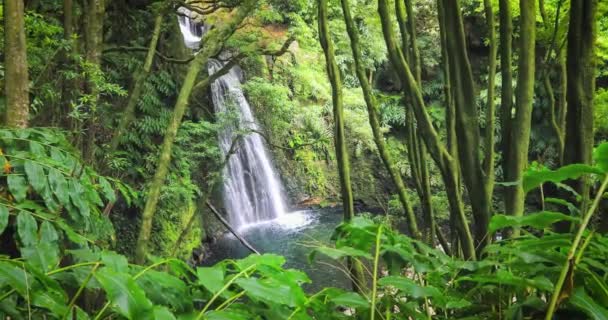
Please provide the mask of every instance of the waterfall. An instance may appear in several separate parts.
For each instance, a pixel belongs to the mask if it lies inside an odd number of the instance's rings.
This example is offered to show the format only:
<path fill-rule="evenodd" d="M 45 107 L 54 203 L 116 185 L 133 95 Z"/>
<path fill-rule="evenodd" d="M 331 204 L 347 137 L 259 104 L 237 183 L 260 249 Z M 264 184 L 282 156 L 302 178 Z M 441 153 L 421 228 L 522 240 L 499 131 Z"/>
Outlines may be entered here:
<path fill-rule="evenodd" d="M 260 131 L 259 126 L 243 93 L 241 85 L 242 74 L 239 67 L 235 66 L 226 74 L 220 77 L 211 84 L 212 100 L 216 114 L 220 114 L 233 111 L 238 114 L 238 119 L 232 124 L 224 126 L 219 133 L 219 142 L 223 157 L 227 156 L 239 132 L 244 133 L 236 142 L 223 173 L 224 180 L 223 189 L 223 199 L 230 223 L 237 228 L 243 228 L 247 226 L 280 217 L 286 212 L 282 192 L 282 186 L 278 178 L 265 145 L 262 137 L 253 131 Z M 186 45 L 191 48 L 197 48 L 206 27 L 194 23 L 186 17 L 179 16 L 180 26 Z M 224 63 L 212 58 L 208 63 L 208 71 L 210 75 L 222 68 Z"/>

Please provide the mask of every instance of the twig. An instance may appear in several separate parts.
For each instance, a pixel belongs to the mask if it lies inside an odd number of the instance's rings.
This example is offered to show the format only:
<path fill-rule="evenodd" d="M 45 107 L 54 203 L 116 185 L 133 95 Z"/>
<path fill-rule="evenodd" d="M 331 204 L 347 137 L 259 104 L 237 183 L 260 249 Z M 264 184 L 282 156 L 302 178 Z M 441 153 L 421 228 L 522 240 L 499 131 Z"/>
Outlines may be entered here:
<path fill-rule="evenodd" d="M 248 249 L 254 253 L 260 255 L 260 252 L 256 250 L 253 246 L 237 233 L 232 227 L 221 215 L 211 203 L 207 200 L 205 202 L 207 206 L 214 214 L 231 233 Z"/>

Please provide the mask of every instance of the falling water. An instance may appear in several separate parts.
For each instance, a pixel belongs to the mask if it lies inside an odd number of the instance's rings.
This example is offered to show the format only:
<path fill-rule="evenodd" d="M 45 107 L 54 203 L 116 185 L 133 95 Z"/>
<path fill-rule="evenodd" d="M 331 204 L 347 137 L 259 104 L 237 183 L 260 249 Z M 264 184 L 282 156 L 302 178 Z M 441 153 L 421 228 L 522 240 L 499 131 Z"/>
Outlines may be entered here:
<path fill-rule="evenodd" d="M 211 86 L 212 98 L 216 114 L 236 111 L 238 118 L 233 124 L 225 125 L 219 133 L 219 141 L 223 156 L 229 158 L 224 173 L 223 197 L 229 220 L 235 227 L 240 228 L 281 217 L 286 212 L 282 194 L 282 187 L 277 177 L 267 150 L 261 136 L 254 131 L 261 131 L 253 115 L 249 104 L 242 91 L 241 82 L 242 75 L 239 67 L 235 66 L 230 71 L 213 82 Z M 191 48 L 197 48 L 205 28 L 199 24 L 194 24 L 188 17 L 180 16 L 179 21 L 186 45 Z M 225 63 L 212 59 L 208 62 L 208 74 L 213 74 L 223 67 Z M 238 132 L 247 133 L 235 141 Z"/>

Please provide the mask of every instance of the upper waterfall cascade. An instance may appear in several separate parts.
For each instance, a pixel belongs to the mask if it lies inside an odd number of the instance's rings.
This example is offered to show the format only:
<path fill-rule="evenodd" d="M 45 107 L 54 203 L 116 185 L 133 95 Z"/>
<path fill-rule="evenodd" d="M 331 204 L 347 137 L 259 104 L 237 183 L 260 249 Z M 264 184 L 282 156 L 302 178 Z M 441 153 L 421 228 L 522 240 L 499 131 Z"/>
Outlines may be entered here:
<path fill-rule="evenodd" d="M 224 157 L 229 157 L 223 173 L 224 178 L 223 193 L 224 203 L 230 223 L 237 228 L 244 228 L 251 225 L 281 217 L 286 213 L 281 183 L 278 178 L 270 157 L 262 138 L 256 131 L 260 131 L 259 126 L 243 93 L 241 85 L 242 73 L 240 67 L 235 66 L 229 72 L 215 80 L 211 85 L 212 100 L 216 114 L 235 111 L 239 118 L 231 124 L 225 125 L 219 133 L 219 143 Z M 196 49 L 207 28 L 203 25 L 195 22 L 185 16 L 179 16 L 180 27 L 185 43 L 189 48 Z M 213 74 L 223 67 L 226 63 L 211 58 L 208 64 L 208 74 Z M 228 155 L 236 138 L 236 151 Z M 236 133 L 252 131 L 240 137 Z M 182 12 L 187 16 L 189 12 L 185 8 Z"/>

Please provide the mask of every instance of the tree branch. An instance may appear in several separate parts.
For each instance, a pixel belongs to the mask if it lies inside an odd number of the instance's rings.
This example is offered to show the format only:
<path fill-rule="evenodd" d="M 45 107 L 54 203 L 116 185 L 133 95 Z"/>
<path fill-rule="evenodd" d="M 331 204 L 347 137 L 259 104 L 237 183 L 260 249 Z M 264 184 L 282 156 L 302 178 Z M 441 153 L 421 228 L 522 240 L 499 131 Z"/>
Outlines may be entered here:
<path fill-rule="evenodd" d="M 119 47 L 112 47 L 104 49 L 103 52 L 104 54 L 114 52 L 147 52 L 149 48 L 143 47 L 134 46 L 130 47 L 124 46 Z M 169 63 L 182 64 L 186 64 L 190 62 L 194 59 L 194 56 L 184 59 L 180 59 L 176 58 L 168 57 L 156 50 L 155 55 L 162 60 Z"/>

